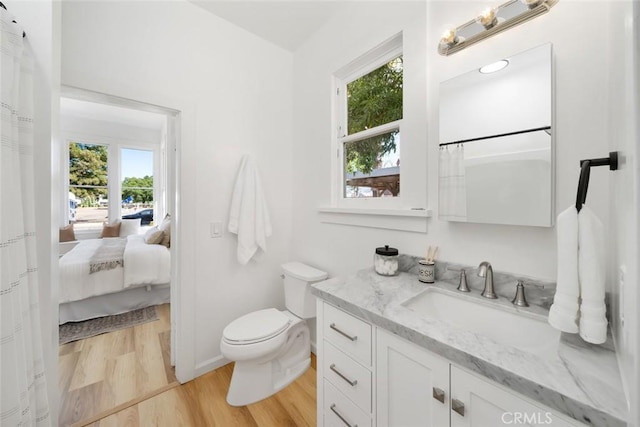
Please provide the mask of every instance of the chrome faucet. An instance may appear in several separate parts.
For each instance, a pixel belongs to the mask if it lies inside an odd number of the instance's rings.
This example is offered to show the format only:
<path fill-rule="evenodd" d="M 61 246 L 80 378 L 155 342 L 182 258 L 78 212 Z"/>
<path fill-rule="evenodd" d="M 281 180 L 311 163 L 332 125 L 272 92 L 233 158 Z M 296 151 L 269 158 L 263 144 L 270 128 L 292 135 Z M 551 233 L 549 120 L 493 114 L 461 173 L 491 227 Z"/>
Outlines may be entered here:
<path fill-rule="evenodd" d="M 485 284 L 484 289 L 480 295 L 484 297 L 490 299 L 497 299 L 494 289 L 493 278 L 493 272 L 491 264 L 486 261 L 480 263 L 478 271 L 478 276 L 485 277 Z"/>

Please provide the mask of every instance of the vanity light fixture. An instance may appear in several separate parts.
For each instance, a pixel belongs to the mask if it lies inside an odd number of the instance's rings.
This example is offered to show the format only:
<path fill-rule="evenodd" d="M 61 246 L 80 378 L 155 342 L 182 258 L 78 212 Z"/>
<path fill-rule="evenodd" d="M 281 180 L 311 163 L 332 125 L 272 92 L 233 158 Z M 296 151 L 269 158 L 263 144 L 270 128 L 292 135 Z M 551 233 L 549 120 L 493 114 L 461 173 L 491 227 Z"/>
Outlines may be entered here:
<path fill-rule="evenodd" d="M 438 45 L 438 52 L 442 55 L 447 56 L 459 51 L 473 44 L 548 12 L 559 0 L 510 0 L 497 7 L 491 7 L 484 10 L 475 18 L 454 29 L 447 30 L 442 36 Z"/>
<path fill-rule="evenodd" d="M 488 74 L 496 72 L 501 70 L 505 68 L 509 65 L 509 61 L 505 59 L 503 59 L 487 65 L 480 68 L 479 72 L 483 74 Z"/>

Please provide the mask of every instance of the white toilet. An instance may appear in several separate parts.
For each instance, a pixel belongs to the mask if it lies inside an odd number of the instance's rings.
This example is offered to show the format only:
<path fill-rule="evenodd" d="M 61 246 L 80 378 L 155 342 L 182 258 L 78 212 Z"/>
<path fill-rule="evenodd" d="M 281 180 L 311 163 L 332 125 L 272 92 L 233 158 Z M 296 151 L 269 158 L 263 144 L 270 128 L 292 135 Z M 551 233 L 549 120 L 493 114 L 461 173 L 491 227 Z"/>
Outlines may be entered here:
<path fill-rule="evenodd" d="M 316 302 L 310 291 L 310 284 L 323 280 L 327 277 L 327 273 L 298 262 L 282 264 L 284 284 L 286 310 L 282 311 L 272 308 L 252 312 L 233 321 L 224 329 L 221 344 L 221 352 L 224 357 L 236 362 L 226 401 L 233 406 L 242 406 L 267 398 L 291 383 L 310 367 L 310 331 L 304 319 L 316 317 Z"/>

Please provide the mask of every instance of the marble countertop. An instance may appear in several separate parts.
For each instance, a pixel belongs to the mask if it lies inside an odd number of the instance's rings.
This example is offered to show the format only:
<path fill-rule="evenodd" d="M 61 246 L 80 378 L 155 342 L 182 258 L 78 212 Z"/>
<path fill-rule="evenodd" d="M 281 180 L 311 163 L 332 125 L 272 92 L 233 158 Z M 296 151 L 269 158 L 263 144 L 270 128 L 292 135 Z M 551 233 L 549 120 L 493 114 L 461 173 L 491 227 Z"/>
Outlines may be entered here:
<path fill-rule="evenodd" d="M 312 294 L 330 303 L 433 352 L 460 366 L 477 373 L 583 423 L 595 426 L 626 426 L 627 408 L 615 352 L 610 338 L 604 345 L 592 345 L 571 334 L 562 334 L 555 354 L 540 356 L 498 343 L 484 336 L 460 329 L 443 322 L 426 318 L 401 304 L 432 287 L 455 293 L 456 285 L 446 281 L 437 281 L 432 286 L 419 282 L 414 271 L 400 273 L 396 276 L 386 277 L 376 274 L 372 267 L 346 277 L 337 277 L 313 285 Z M 516 308 L 504 297 L 499 295 L 500 299 L 491 301 L 511 310 L 517 310 L 528 316 L 545 316 L 544 304 L 532 304 L 531 308 Z M 464 298 L 480 298 L 478 290 L 474 289 Z"/>

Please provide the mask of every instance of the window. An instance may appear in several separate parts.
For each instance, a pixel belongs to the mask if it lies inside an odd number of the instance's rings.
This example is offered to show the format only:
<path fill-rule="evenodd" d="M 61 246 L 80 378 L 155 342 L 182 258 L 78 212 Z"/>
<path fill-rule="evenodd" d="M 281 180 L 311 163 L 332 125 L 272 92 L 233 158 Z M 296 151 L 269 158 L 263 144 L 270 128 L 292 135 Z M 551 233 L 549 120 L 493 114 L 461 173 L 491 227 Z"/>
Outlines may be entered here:
<path fill-rule="evenodd" d="M 154 179 L 153 177 L 154 165 L 153 159 L 154 155 L 153 151 L 149 150 L 122 148 L 120 152 L 121 167 L 120 168 L 121 174 L 120 178 L 121 186 L 122 218 L 141 218 L 141 224 L 144 225 L 150 224 L 153 220 L 154 192 Z"/>
<path fill-rule="evenodd" d="M 335 168 L 338 175 L 339 188 L 337 192 L 341 200 L 350 199 L 397 198 L 400 194 L 400 134 L 403 115 L 403 71 L 402 36 L 397 36 L 346 67 L 346 71 L 337 74 L 337 123 L 338 127 L 337 148 L 338 167 Z"/>
<path fill-rule="evenodd" d="M 91 228 L 108 220 L 109 210 L 108 149 L 107 145 L 89 144 L 78 142 L 69 142 L 69 221 L 75 222 L 78 229 Z"/>
<path fill-rule="evenodd" d="M 114 222 L 116 218 L 135 219 L 140 218 L 142 226 L 150 225 L 154 220 L 154 211 L 159 182 L 153 178 L 159 152 L 158 148 L 126 148 L 115 141 L 100 143 L 72 140 L 68 141 L 68 222 L 73 224 L 77 231 L 93 232 L 101 228 L 103 222 Z"/>

